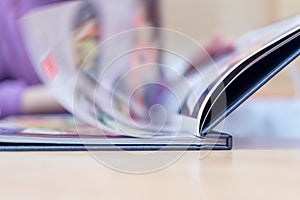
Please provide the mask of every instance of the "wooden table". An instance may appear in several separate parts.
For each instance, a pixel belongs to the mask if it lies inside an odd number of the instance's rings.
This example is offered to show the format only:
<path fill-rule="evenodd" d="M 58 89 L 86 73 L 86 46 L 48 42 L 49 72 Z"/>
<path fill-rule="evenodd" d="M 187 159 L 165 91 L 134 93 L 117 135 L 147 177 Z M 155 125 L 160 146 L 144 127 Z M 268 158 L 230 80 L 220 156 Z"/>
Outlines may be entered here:
<path fill-rule="evenodd" d="M 19 153 L 15 152 L 5 153 L 0 153 L 0 168 L 1 180 L 0 191 L 1 199 L 127 199 L 195 199 L 199 200 L 224 199 L 290 199 L 299 199 L 300 191 L 300 148 L 290 150 L 239 150 L 210 152 L 205 158 L 201 158 L 204 152 L 188 152 L 179 160 L 167 168 L 146 174 L 131 174 L 121 173 L 104 166 L 98 162 L 86 152 L 49 152 L 45 153 L 33 152 Z"/>

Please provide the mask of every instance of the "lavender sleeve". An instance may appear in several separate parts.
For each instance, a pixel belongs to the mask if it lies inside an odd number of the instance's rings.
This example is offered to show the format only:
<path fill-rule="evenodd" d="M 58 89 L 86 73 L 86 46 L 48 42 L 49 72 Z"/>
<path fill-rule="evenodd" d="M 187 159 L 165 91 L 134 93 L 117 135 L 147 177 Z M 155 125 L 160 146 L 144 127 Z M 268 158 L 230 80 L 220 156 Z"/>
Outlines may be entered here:
<path fill-rule="evenodd" d="M 18 22 L 19 18 L 23 16 L 27 12 L 33 8 L 54 3 L 68 1 L 73 1 L 71 0 L 0 0 L 0 119 L 12 115 L 21 114 L 22 110 L 21 106 L 22 96 L 26 88 L 36 85 L 41 84 L 41 82 L 38 77 L 27 54 L 21 35 Z"/>
<path fill-rule="evenodd" d="M 20 80 L 21 81 L 17 81 L 15 80 L 13 81 L 5 81 L 0 83 L 0 118 L 2 118 L 10 115 L 19 114 L 21 113 L 21 100 L 22 94 L 26 86 L 24 82 Z"/>
<path fill-rule="evenodd" d="M 14 114 L 19 114 L 21 111 L 21 97 L 26 85 L 25 81 L 21 80 L 12 80 L 6 79 L 6 72 L 5 68 L 7 67 L 4 61 L 1 48 L 0 49 L 0 100 L 0 118 L 6 117 L 6 116 Z"/>
<path fill-rule="evenodd" d="M 33 8 L 53 3 L 67 1 L 65 0 L 0 0 L 0 119 L 12 115 L 21 114 L 22 110 L 21 106 L 22 96 L 27 87 L 30 87 L 41 83 L 41 82 L 36 74 L 34 69 L 28 56 L 21 36 L 18 24 L 18 19 L 27 12 Z"/>

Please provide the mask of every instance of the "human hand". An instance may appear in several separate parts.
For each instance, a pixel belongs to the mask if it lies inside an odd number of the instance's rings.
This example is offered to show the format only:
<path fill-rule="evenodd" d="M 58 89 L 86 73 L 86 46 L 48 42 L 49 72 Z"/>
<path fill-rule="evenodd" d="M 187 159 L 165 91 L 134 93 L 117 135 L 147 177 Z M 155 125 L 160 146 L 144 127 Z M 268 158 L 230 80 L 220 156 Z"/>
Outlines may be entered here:
<path fill-rule="evenodd" d="M 207 54 L 204 54 L 204 52 L 202 48 L 196 52 L 196 53 L 192 59 L 193 63 L 193 67 L 191 64 L 187 70 L 185 74 L 187 75 L 193 73 L 196 68 L 194 68 L 202 65 L 210 59 L 210 58 L 213 59 L 224 54 L 229 53 L 235 50 L 235 42 L 232 40 L 228 39 L 223 36 L 219 34 L 218 34 L 213 37 L 208 42 L 204 44 L 204 50 L 205 48 Z"/>
<path fill-rule="evenodd" d="M 23 93 L 21 100 L 21 110 L 22 114 L 43 114 L 56 113 L 60 113 L 65 112 L 64 108 L 60 105 L 54 97 L 52 93 L 49 89 L 44 86 L 40 85 L 42 86 L 33 86 L 26 88 L 24 92 Z"/>
<path fill-rule="evenodd" d="M 211 58 L 214 58 L 223 54 L 229 53 L 235 49 L 235 42 L 232 40 L 228 39 L 223 36 L 219 34 L 217 34 L 207 43 L 206 43 L 204 47 Z"/>

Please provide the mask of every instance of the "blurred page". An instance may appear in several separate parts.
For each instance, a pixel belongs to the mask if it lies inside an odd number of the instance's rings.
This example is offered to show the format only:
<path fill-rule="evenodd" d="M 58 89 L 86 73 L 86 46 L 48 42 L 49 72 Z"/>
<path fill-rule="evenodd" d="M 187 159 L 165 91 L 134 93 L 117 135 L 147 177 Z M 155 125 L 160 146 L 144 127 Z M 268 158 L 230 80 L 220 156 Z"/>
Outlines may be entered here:
<path fill-rule="evenodd" d="M 148 110 L 152 105 L 149 99 L 156 95 L 157 87 L 138 87 L 152 83 L 161 83 L 162 77 L 160 66 L 157 64 L 160 56 L 158 52 L 151 50 L 160 48 L 160 41 L 155 28 L 140 29 L 144 27 L 151 27 L 155 25 L 147 12 L 150 1 L 128 0 L 124 1 L 118 0 L 107 1 L 103 0 L 89 0 L 56 4 L 36 9 L 28 13 L 20 22 L 25 42 L 37 72 L 44 83 L 52 89 L 57 98 L 63 106 L 79 118 L 93 125 L 108 131 L 131 135 L 149 135 L 161 133 L 195 132 L 197 128 L 196 121 L 187 117 L 183 118 L 177 113 L 173 116 L 168 117 L 162 108 Z M 183 128 L 181 124 L 188 124 Z M 146 46 L 151 48 L 141 49 Z M 133 49 L 138 51 L 129 52 Z M 144 66 L 145 62 L 149 65 Z"/>

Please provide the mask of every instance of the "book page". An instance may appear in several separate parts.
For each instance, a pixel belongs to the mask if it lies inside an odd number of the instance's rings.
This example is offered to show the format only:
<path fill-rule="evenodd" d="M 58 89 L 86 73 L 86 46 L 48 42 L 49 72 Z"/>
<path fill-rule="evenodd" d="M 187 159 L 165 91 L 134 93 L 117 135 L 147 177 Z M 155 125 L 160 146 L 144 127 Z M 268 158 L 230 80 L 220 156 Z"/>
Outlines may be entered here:
<path fill-rule="evenodd" d="M 296 15 L 287 19 L 282 20 L 256 30 L 251 31 L 243 35 L 236 40 L 236 48 L 234 51 L 219 57 L 214 60 L 215 64 L 218 68 L 218 74 L 216 71 L 210 70 L 211 66 L 207 66 L 206 75 L 208 76 L 212 87 L 216 81 L 222 77 L 226 76 L 228 72 L 235 70 L 236 67 L 238 67 L 240 62 L 249 58 L 254 54 L 259 52 L 272 42 L 287 33 L 295 27 L 299 27 L 300 23 L 300 15 Z M 197 99 L 192 95 L 187 97 L 183 105 L 183 114 L 190 116 L 191 115 L 197 116 L 201 115 L 200 107 L 202 104 L 205 97 L 209 92 L 210 88 L 207 89 L 206 92 L 200 92 L 204 89 L 200 87 L 199 95 Z M 224 108 L 227 105 L 223 105 Z M 223 103 L 226 104 L 226 102 Z"/>
<path fill-rule="evenodd" d="M 227 55 L 223 55 L 223 56 L 216 60 L 216 64 L 221 67 L 225 71 L 241 60 L 244 59 L 263 47 L 275 39 L 279 38 L 282 35 L 286 33 L 300 24 L 300 14 L 289 18 L 281 20 L 282 21 L 275 22 L 267 26 L 249 32 L 243 35 L 237 39 L 236 43 L 236 47 L 235 51 Z"/>
<path fill-rule="evenodd" d="M 300 16 L 248 33 L 237 40 L 237 48 L 234 52 L 219 58 L 213 62 L 203 48 L 202 55 L 208 59 L 207 67 L 201 67 L 192 76 L 186 77 L 176 71 L 172 66 L 176 63 L 193 65 L 189 59 L 191 53 L 187 50 L 199 48 L 196 43 L 182 34 L 170 30 L 155 28 L 156 22 L 149 16 L 149 1 L 129 0 L 122 2 L 118 0 L 112 0 L 108 3 L 104 0 L 88 0 L 54 4 L 49 6 L 38 8 L 28 13 L 20 20 L 20 24 L 25 44 L 35 68 L 41 79 L 53 92 L 61 104 L 78 118 L 105 131 L 119 135 L 145 137 L 157 135 L 185 133 L 196 134 L 199 126 L 199 115 L 201 103 L 201 97 L 207 93 L 207 89 L 235 64 L 259 49 L 297 24 Z"/>
<path fill-rule="evenodd" d="M 160 106 L 161 100 L 154 99 L 160 91 L 164 91 L 163 87 L 173 87 L 163 79 L 162 69 L 166 65 L 162 60 L 161 42 L 159 37 L 160 33 L 156 28 L 151 28 L 156 24 L 147 13 L 149 1 L 129 0 L 123 3 L 117 0 L 113 0 L 108 3 L 103 0 L 91 0 L 84 2 L 76 2 L 60 3 L 36 9 L 28 13 L 20 20 L 20 24 L 27 49 L 37 72 L 44 83 L 52 90 L 59 101 L 63 106 L 81 120 L 112 133 L 134 136 L 146 136 L 156 134 L 172 134 L 180 132 L 188 132 L 194 135 L 197 128 L 197 119 L 182 116 L 176 111 L 169 115 L 169 111 Z M 165 102 L 165 104 L 177 111 L 180 105 Z M 181 89 L 175 92 L 184 99 L 186 90 Z M 165 53 L 172 57 L 173 53 Z M 168 32 L 165 38 L 170 38 Z"/>

